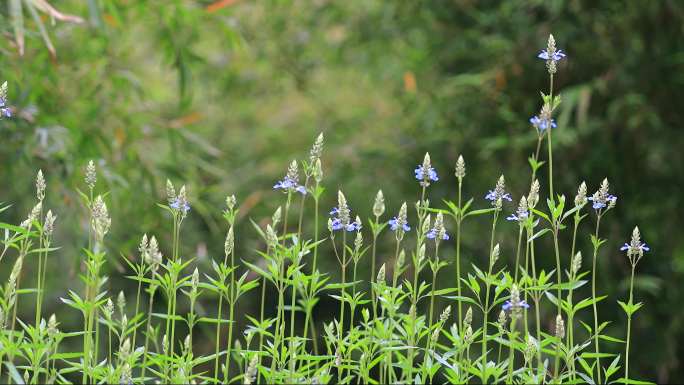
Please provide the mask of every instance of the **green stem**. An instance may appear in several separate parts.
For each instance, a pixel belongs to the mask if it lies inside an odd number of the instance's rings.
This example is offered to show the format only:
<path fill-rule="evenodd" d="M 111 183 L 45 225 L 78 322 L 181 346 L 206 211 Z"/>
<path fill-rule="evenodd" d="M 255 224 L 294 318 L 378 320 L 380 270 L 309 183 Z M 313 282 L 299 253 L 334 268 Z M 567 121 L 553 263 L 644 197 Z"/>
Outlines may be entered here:
<path fill-rule="evenodd" d="M 601 383 L 601 369 L 599 353 L 599 342 L 598 319 L 598 312 L 596 304 L 596 285 L 597 265 L 598 243 L 594 247 L 592 266 L 592 303 L 594 323 L 594 344 L 596 356 L 597 374 L 597 383 Z M 596 242 L 598 242 L 598 236 L 600 226 L 601 214 L 599 211 L 596 225 L 595 234 Z"/>
<path fill-rule="evenodd" d="M 237 301 L 237 294 L 235 291 L 235 269 L 236 269 L 234 257 L 234 246 L 230 253 L 230 289 L 228 303 L 230 307 L 229 309 L 228 338 L 226 349 L 227 349 L 225 364 L 224 380 L 227 384 L 230 380 L 230 364 L 232 344 L 232 339 L 235 320 L 234 315 L 235 306 Z M 228 254 L 224 258 L 224 264 L 227 263 Z"/>
<path fill-rule="evenodd" d="M 515 269 L 514 276 L 514 282 L 518 282 L 519 261 L 521 245 L 523 229 L 523 228 L 522 224 L 519 229 L 519 233 L 516 250 L 516 256 L 514 268 Z"/>
<path fill-rule="evenodd" d="M 509 337 L 509 348 L 508 371 L 508 383 L 513 385 L 513 365 L 515 356 L 514 355 L 514 351 L 513 346 L 516 339 L 515 332 L 516 318 L 512 318 Z"/>
<path fill-rule="evenodd" d="M 549 191 L 551 202 L 555 202 L 554 188 L 553 181 L 553 169 L 552 146 L 552 137 L 551 133 L 552 129 L 549 123 L 549 126 L 546 131 L 547 131 L 548 146 L 549 168 Z M 551 108 L 553 105 L 553 74 L 550 74 L 550 92 L 549 96 L 551 105 L 549 107 Z"/>
<path fill-rule="evenodd" d="M 627 334 L 626 343 L 625 366 L 625 378 L 627 382 L 629 379 L 629 358 L 630 348 L 631 328 L 631 324 L 632 316 L 631 309 L 633 302 L 633 284 L 636 264 L 632 264 L 630 282 L 630 287 L 629 300 L 628 304 L 630 307 L 630 312 L 628 313 Z"/>
<path fill-rule="evenodd" d="M 558 238 L 558 228 L 556 224 L 554 224 L 553 233 L 554 246 L 556 262 L 557 276 L 557 315 L 561 317 L 561 303 L 562 299 L 561 294 L 561 284 L 562 278 L 560 260 Z M 554 378 L 558 378 L 558 375 L 560 363 L 560 348 L 562 341 L 562 337 L 558 337 L 561 341 L 556 344 L 556 351 L 554 373 Z"/>
<path fill-rule="evenodd" d="M 457 291 L 457 296 L 459 297 L 458 304 L 458 322 L 457 324 L 459 328 L 463 328 L 462 321 L 462 300 L 459 298 L 462 296 L 461 287 L 461 263 L 460 258 L 461 234 L 462 212 L 461 214 L 462 206 L 461 208 L 462 198 L 462 178 L 458 178 L 458 205 L 459 211 L 456 217 L 456 269 Z"/>
<path fill-rule="evenodd" d="M 134 313 L 136 317 L 137 317 L 139 310 L 139 305 L 141 293 L 141 290 L 143 274 L 144 270 L 142 265 L 139 266 L 138 283 L 136 297 L 135 313 Z M 138 327 L 134 328 L 132 342 L 132 346 L 137 346 L 136 344 L 137 328 Z M 110 361 L 111 363 L 111 358 Z"/>
<path fill-rule="evenodd" d="M 263 277 L 261 286 L 262 286 L 261 294 L 260 313 L 260 327 L 264 322 L 265 300 L 266 284 L 267 282 L 266 277 Z M 261 331 L 259 337 L 259 351 L 263 351 L 263 347 L 264 333 L 265 332 Z M 260 379 L 261 375 L 260 371 L 257 371 L 256 383 L 261 383 Z M 259 355 L 258 361 L 258 365 L 261 366 L 261 355 Z"/>
<path fill-rule="evenodd" d="M 570 379 L 575 380 L 574 355 L 572 352 L 572 348 L 574 345 L 574 324 L 573 287 L 571 286 L 569 290 L 568 299 L 568 308 L 569 306 L 567 328 L 568 332 L 567 343 L 567 351 L 569 352 L 568 363 L 570 374 Z M 570 257 L 570 267 L 571 281 L 574 282 L 576 278 L 576 274 L 573 270 L 573 261 L 575 254 L 577 232 L 580 221 L 579 211 L 576 211 L 574 218 L 574 222 L 572 242 Z"/>
<path fill-rule="evenodd" d="M 223 293 L 222 289 L 219 294 L 219 300 L 217 312 L 217 324 L 215 334 L 215 350 L 214 373 L 214 380 L 219 383 L 218 375 L 219 369 L 219 354 L 221 334 L 221 323 L 223 320 L 222 315 Z"/>
<path fill-rule="evenodd" d="M 377 229 L 379 222 L 379 218 L 377 215 L 375 218 L 375 228 L 373 232 L 372 250 L 371 259 L 371 263 L 370 282 L 372 288 L 372 283 L 376 281 L 377 274 L 376 267 L 376 247 L 378 234 L 376 229 Z M 371 290 L 371 298 L 373 315 L 374 319 L 377 319 L 377 298 L 375 290 Z"/>
<path fill-rule="evenodd" d="M 489 310 L 490 288 L 489 278 L 491 275 L 493 267 L 493 257 L 495 233 L 498 216 L 499 213 L 497 208 L 494 214 L 492 224 L 489 253 L 489 264 L 487 278 L 485 298 L 485 305 L 483 309 L 483 332 L 481 360 L 482 370 L 481 377 L 482 383 L 487 383 L 487 377 L 486 372 L 487 364 L 487 349 L 488 335 L 487 331 L 488 327 L 488 314 Z"/>

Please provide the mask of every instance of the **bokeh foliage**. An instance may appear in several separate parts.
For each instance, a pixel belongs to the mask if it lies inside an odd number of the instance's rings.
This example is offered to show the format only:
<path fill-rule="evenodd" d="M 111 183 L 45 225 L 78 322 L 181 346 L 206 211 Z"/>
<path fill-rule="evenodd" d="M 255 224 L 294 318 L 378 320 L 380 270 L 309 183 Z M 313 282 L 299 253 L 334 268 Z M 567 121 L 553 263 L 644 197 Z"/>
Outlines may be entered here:
<path fill-rule="evenodd" d="M 0 79 L 8 80 L 15 119 L 1 121 L 0 175 L 3 185 L 0 201 L 13 204 L 3 221 L 20 222 L 30 208 L 34 173 L 41 167 L 48 177 L 50 205 L 59 217 L 55 241 L 62 249 L 54 259 L 47 304 L 56 308 L 66 288 L 76 281 L 79 250 L 87 240 L 83 209 L 77 203 L 75 187 L 82 186 L 82 169 L 89 159 L 95 159 L 108 190 L 112 217 L 111 254 L 133 255 L 142 232 L 150 232 L 168 240 L 169 220 L 154 204 L 162 200 L 165 178 L 188 185 L 193 211 L 183 234 L 185 254 L 202 260 L 221 255 L 224 235 L 219 212 L 226 194 L 235 193 L 242 205 L 237 235 L 241 258 L 253 260 L 258 245 L 249 221 L 268 217 L 283 199 L 270 188 L 293 157 L 302 159 L 318 131 L 326 134 L 324 161 L 326 200 L 332 207 L 335 189 L 342 188 L 358 213 L 368 213 L 376 189 L 383 188 L 391 211 L 419 192 L 411 171 L 428 150 L 443 180 L 431 189 L 434 203 L 454 194 L 453 164 L 461 152 L 469 165 L 465 192 L 479 199 L 503 171 L 516 198 L 526 191 L 529 180 L 527 158 L 534 149 L 535 135 L 527 120 L 541 106 L 538 91 L 545 88 L 544 63 L 534 57 L 551 31 L 568 55 L 555 80 L 563 98 L 555 139 L 556 185 L 571 197 L 582 179 L 594 190 L 606 175 L 620 200 L 607 225 L 608 249 L 599 262 L 604 293 L 613 298 L 626 298 L 627 261 L 617 249 L 637 223 L 654 251 L 640 264 L 636 295 L 647 304 L 634 323 L 634 377 L 673 381 L 684 378 L 682 364 L 684 332 L 681 283 L 684 278 L 684 247 L 681 187 L 684 183 L 684 136 L 681 131 L 684 72 L 684 5 L 676 1 L 468 1 L 293 0 L 289 1 L 61 1 L 52 4 L 66 13 L 83 17 L 85 24 L 51 22 L 42 12 L 36 20 L 24 7 L 25 53 L 20 57 L 10 7 L 0 9 Z M 465 252 L 476 264 L 484 260 L 480 235 L 483 223 L 466 227 Z M 624 319 L 616 303 L 603 303 L 601 314 L 619 336 Z M 47 50 L 37 20 L 42 20 L 56 53 Z M 120 276 L 124 266 L 112 257 L 111 274 Z M 128 281 L 116 277 L 111 286 L 119 287 Z M 330 258 L 326 271 L 335 271 L 335 260 Z M 512 251 L 513 236 L 506 243 Z"/>

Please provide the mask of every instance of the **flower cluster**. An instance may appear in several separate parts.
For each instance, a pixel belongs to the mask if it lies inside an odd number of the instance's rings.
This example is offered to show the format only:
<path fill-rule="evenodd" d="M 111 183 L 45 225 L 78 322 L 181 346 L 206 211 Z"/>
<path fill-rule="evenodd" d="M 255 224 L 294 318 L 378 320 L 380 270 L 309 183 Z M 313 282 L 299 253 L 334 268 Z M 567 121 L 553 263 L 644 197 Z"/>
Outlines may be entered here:
<path fill-rule="evenodd" d="M 522 312 L 522 309 L 528 309 L 529 307 L 525 300 L 520 300 L 520 293 L 518 287 L 514 284 L 511 289 L 510 300 L 506 301 L 502 307 L 503 311 L 510 311 L 511 315 L 511 318 L 519 317 Z"/>
<path fill-rule="evenodd" d="M 187 197 L 185 186 L 182 186 L 177 196 L 170 200 L 169 207 L 179 212 L 184 216 L 189 212 L 190 208 Z"/>
<path fill-rule="evenodd" d="M 437 242 L 441 240 L 449 240 L 449 236 L 446 232 L 443 221 L 443 215 L 440 211 L 437 215 L 433 228 L 426 233 L 426 237 L 430 239 L 435 239 Z"/>
<path fill-rule="evenodd" d="M 529 216 L 529 208 L 527 199 L 524 195 L 520 201 L 516 213 L 510 215 L 506 219 L 510 221 L 517 221 L 522 224 Z"/>
<path fill-rule="evenodd" d="M 411 228 L 408 223 L 407 218 L 407 207 L 405 201 L 401 207 L 398 215 L 389 220 L 388 223 L 392 231 L 406 232 L 410 231 Z"/>
<path fill-rule="evenodd" d="M 431 162 L 430 158 L 429 153 L 426 153 L 424 159 L 423 164 L 418 166 L 414 171 L 415 173 L 415 178 L 420 181 L 420 186 L 426 187 L 430 185 L 430 181 L 438 181 L 439 179 L 435 169 L 431 166 Z"/>
<path fill-rule="evenodd" d="M 619 249 L 622 251 L 626 251 L 629 258 L 633 265 L 637 265 L 636 264 L 646 251 L 650 251 L 650 249 L 645 243 L 641 241 L 639 227 L 635 227 L 633 231 L 632 236 L 630 243 L 626 243 Z"/>
<path fill-rule="evenodd" d="M 497 182 L 494 190 L 491 190 L 486 194 L 485 199 L 490 200 L 494 206 L 500 207 L 500 201 L 506 199 L 504 200 L 512 201 L 511 196 L 505 190 L 505 179 L 503 175 L 501 175 Z"/>
<path fill-rule="evenodd" d="M 546 61 L 546 65 L 549 73 L 553 74 L 557 71 L 556 62 L 557 62 L 566 57 L 566 55 L 561 49 L 557 49 L 553 35 L 549 35 L 549 37 L 546 49 L 541 51 L 537 56 L 539 58 Z"/>
<path fill-rule="evenodd" d="M 603 181 L 598 191 L 595 192 L 592 197 L 587 197 L 588 200 L 593 202 L 592 207 L 597 211 L 607 207 L 611 208 L 616 204 L 617 197 L 609 193 L 609 184 L 607 178 L 603 180 Z"/>
<path fill-rule="evenodd" d="M 530 122 L 535 129 L 541 134 L 545 132 L 545 130 L 552 128 L 556 128 L 557 126 L 554 119 L 545 117 L 541 113 L 540 115 L 536 115 L 530 118 Z"/>
<path fill-rule="evenodd" d="M 7 89 L 7 82 L 4 82 L 0 87 L 0 118 L 4 116 L 8 118 L 12 116 L 11 109 L 6 105 Z"/>
<path fill-rule="evenodd" d="M 330 222 L 330 228 L 332 231 L 345 230 L 349 232 L 360 231 L 362 226 L 360 219 L 357 217 L 353 222 L 351 219 L 351 211 L 348 206 L 345 196 L 341 191 L 338 191 L 338 206 L 333 208 L 330 212 L 331 217 Z"/>
<path fill-rule="evenodd" d="M 282 180 L 277 182 L 273 187 L 275 189 L 281 189 L 288 193 L 294 191 L 298 192 L 302 194 L 306 194 L 306 188 L 298 183 L 298 173 L 297 162 L 293 160 L 288 168 L 288 171 L 286 175 Z"/>

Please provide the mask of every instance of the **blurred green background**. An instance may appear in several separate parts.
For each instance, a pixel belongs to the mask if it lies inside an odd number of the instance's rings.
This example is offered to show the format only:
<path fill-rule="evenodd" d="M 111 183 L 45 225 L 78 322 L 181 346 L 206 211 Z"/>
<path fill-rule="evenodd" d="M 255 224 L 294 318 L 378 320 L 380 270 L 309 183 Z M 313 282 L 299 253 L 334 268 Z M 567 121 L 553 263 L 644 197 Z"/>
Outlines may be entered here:
<path fill-rule="evenodd" d="M 615 300 L 627 298 L 628 262 L 618 250 L 637 223 L 652 250 L 637 268 L 636 297 L 647 304 L 634 321 L 633 377 L 664 382 L 683 380 L 684 303 L 684 247 L 681 188 L 684 184 L 682 109 L 684 78 L 684 3 L 677 1 L 425 1 L 333 0 L 285 1 L 97 1 L 52 1 L 60 11 L 84 18 L 84 23 L 54 22 L 45 12 L 32 16 L 27 3 L 12 0 L 0 5 L 0 78 L 9 82 L 9 99 L 16 117 L 0 121 L 0 201 L 14 205 L 1 220 L 18 224 L 31 208 L 35 172 L 41 167 L 48 178 L 48 205 L 57 213 L 56 244 L 62 248 L 52 257 L 47 312 L 58 312 L 65 328 L 77 328 L 80 317 L 57 300 L 70 287 L 81 290 L 75 274 L 88 231 L 75 188 L 83 188 L 83 168 L 90 158 L 99 166 L 99 191 L 111 191 L 108 201 L 113 221 L 109 244 L 111 286 L 114 293 L 123 287 L 134 299 L 134 284 L 124 278 L 120 255 L 133 257 L 143 231 L 168 241 L 171 221 L 155 204 L 162 201 L 165 178 L 188 187 L 193 209 L 183 229 L 183 253 L 207 266 L 209 258 L 221 259 L 226 227 L 220 216 L 226 194 L 236 194 L 242 207 L 237 229 L 239 257 L 253 261 L 261 244 L 248 219 L 263 223 L 285 198 L 271 189 L 293 159 L 304 159 L 317 133 L 324 132 L 325 210 L 334 204 L 335 190 L 342 187 L 354 211 L 366 218 L 378 187 L 384 190 L 390 215 L 397 210 L 402 200 L 417 200 L 419 190 L 412 171 L 428 150 L 442 179 L 429 189 L 433 205 L 439 207 L 442 198 L 455 199 L 454 163 L 462 152 L 468 165 L 464 194 L 475 197 L 475 207 L 485 207 L 482 197 L 503 171 L 515 200 L 528 189 L 530 156 L 537 139 L 527 120 L 540 108 L 539 91 L 549 87 L 544 62 L 535 57 L 551 32 L 569 57 L 560 64 L 555 83 L 563 98 L 555 134 L 554 160 L 556 189 L 572 197 L 583 179 L 592 193 L 606 175 L 619 201 L 601 229 L 609 240 L 599 257 L 601 292 L 611 297 L 599 307 L 602 320 L 613 320 L 608 332 L 623 339 L 625 319 Z M 489 225 L 484 217 L 466 224 L 463 249 L 468 262 L 483 263 L 487 243 L 480 237 Z M 20 55 L 10 5 L 23 3 L 24 55 Z M 512 259 L 517 225 L 504 224 L 499 238 Z M 580 246 L 589 267 L 592 217 L 583 224 Z M 323 268 L 337 279 L 336 259 L 323 256 Z M 441 273 L 441 285 L 452 285 L 455 279 L 450 266 Z M 243 301 L 244 312 L 255 314 L 259 303 L 251 297 Z M 43 25 L 56 53 L 50 53 L 39 26 Z M 3 281 L 15 256 L 2 260 Z M 213 315 L 212 298 L 205 298 L 203 311 Z M 379 260 L 389 259 L 391 252 L 380 249 Z M 335 304 L 326 297 L 317 309 Z M 453 258 L 453 247 L 446 247 L 445 258 Z M 540 262 L 552 268 L 551 254 Z M 570 234 L 564 234 L 562 243 L 567 250 Z M 31 314 L 33 307 L 26 305 L 23 316 Z"/>

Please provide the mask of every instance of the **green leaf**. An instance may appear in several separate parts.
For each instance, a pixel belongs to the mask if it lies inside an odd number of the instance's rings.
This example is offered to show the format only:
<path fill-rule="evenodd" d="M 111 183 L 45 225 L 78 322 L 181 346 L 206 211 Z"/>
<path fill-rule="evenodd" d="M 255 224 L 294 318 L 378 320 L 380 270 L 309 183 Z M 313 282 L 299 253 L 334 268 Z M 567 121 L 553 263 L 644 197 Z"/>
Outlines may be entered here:
<path fill-rule="evenodd" d="M 494 208 L 489 208 L 485 209 L 480 209 L 471 211 L 467 213 L 462 217 L 464 218 L 470 216 L 474 216 L 486 214 L 493 212 L 497 209 Z"/>
<path fill-rule="evenodd" d="M 530 243 L 536 239 L 551 231 L 549 228 L 545 228 L 536 233 L 526 241 L 529 243 Z"/>
<path fill-rule="evenodd" d="M 599 302 L 604 299 L 608 297 L 604 295 L 605 296 L 600 296 L 595 299 L 589 298 L 587 298 L 579 302 L 574 306 L 574 310 L 575 312 Z"/>
<path fill-rule="evenodd" d="M 630 317 L 640 309 L 643 305 L 643 303 L 635 303 L 637 304 L 629 303 L 625 303 L 621 301 L 618 300 L 617 302 L 621 307 L 628 317 Z"/>

